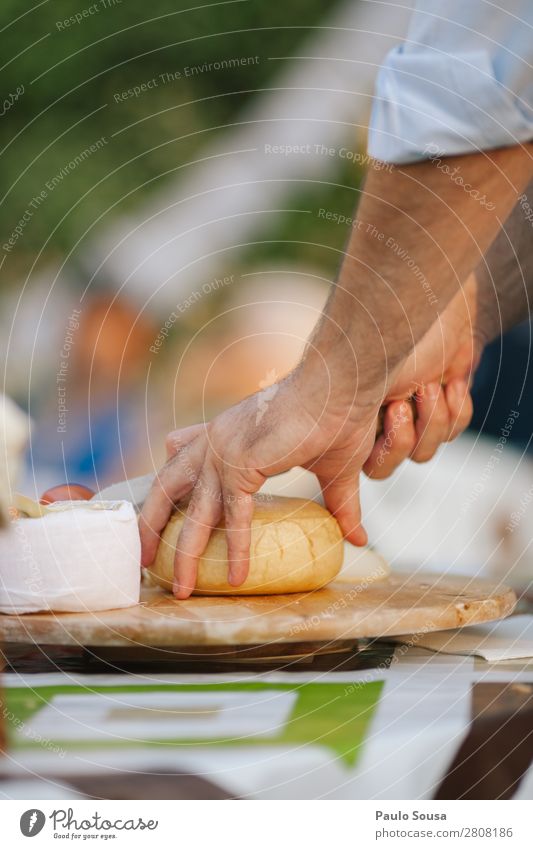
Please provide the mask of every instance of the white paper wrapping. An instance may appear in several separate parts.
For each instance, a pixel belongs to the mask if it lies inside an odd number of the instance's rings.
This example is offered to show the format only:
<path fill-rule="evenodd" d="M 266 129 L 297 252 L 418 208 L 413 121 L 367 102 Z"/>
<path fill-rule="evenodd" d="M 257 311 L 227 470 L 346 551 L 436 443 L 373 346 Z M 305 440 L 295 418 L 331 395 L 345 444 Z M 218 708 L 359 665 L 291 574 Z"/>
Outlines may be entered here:
<path fill-rule="evenodd" d="M 417 645 L 422 648 L 453 655 L 479 656 L 490 662 L 506 661 L 533 657 L 533 615 L 515 615 L 503 620 L 468 626 L 458 629 L 433 632 L 417 636 Z M 410 641 L 408 637 L 391 639 L 399 641 Z"/>
<path fill-rule="evenodd" d="M 338 575 L 334 578 L 335 582 L 364 585 L 387 578 L 391 574 L 391 569 L 388 563 L 379 553 L 368 547 L 357 547 L 345 541 L 344 546 L 344 558 L 343 565 Z"/>
<path fill-rule="evenodd" d="M 8 511 L 13 501 L 13 497 L 20 474 L 23 453 L 30 434 L 30 420 L 17 406 L 11 399 L 0 393 L 0 528 L 8 524 Z"/>
<path fill-rule="evenodd" d="M 94 611 L 131 606 L 139 603 L 140 585 L 140 541 L 136 515 L 132 505 L 127 502 L 59 502 L 50 506 L 50 513 L 39 519 L 20 518 L 0 533 L 0 613 L 28 613 L 48 610 L 57 612 Z"/>

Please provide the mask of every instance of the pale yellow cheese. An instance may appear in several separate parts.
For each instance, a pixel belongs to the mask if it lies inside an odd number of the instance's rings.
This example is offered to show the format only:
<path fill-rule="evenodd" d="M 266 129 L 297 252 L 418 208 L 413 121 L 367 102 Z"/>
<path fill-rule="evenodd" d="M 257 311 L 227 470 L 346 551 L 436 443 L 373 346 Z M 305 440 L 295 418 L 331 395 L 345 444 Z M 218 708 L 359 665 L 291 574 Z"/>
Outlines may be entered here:
<path fill-rule="evenodd" d="M 321 587 L 333 580 L 342 567 L 344 546 L 342 535 L 337 521 L 325 508 L 314 502 L 303 499 L 259 494 L 253 497 L 255 504 L 251 530 L 250 570 L 246 582 L 237 588 L 227 583 L 228 566 L 225 528 L 223 522 L 213 531 L 206 550 L 200 562 L 195 592 L 203 594 L 228 594 L 235 595 L 278 594 L 310 591 Z M 172 590 L 175 549 L 185 516 L 186 506 L 174 513 L 163 533 L 154 563 L 149 570 L 155 581 L 167 589 Z"/>

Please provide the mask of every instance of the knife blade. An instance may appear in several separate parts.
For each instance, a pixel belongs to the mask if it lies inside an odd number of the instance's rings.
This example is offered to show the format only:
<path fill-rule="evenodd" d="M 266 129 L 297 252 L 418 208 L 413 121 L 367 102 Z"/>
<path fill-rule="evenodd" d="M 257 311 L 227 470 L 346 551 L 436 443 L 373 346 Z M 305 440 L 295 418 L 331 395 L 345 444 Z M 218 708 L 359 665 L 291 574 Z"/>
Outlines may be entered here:
<path fill-rule="evenodd" d="M 96 493 L 92 500 L 121 500 L 130 501 L 139 513 L 149 492 L 155 477 L 155 473 L 149 473 L 144 475 L 129 479 L 109 485 Z"/>

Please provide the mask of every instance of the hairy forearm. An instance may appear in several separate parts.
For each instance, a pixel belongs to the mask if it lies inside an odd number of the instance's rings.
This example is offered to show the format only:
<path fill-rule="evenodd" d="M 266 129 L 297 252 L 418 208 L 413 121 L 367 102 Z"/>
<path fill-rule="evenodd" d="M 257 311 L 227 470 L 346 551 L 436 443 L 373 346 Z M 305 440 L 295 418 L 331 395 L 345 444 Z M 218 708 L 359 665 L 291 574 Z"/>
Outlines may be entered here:
<path fill-rule="evenodd" d="M 463 282 L 479 263 L 533 175 L 533 146 L 516 147 L 486 153 L 425 162 L 388 171 L 370 170 L 339 277 L 306 352 L 303 368 L 309 374 L 322 374 L 331 398 L 344 396 L 349 403 L 358 397 L 373 404 L 383 398 L 402 363 L 417 342 L 444 310 Z"/>
<path fill-rule="evenodd" d="M 533 297 L 533 180 L 523 193 L 475 272 L 477 289 L 476 302 L 476 334 L 484 344 L 491 341 L 510 328 L 529 316 Z"/>

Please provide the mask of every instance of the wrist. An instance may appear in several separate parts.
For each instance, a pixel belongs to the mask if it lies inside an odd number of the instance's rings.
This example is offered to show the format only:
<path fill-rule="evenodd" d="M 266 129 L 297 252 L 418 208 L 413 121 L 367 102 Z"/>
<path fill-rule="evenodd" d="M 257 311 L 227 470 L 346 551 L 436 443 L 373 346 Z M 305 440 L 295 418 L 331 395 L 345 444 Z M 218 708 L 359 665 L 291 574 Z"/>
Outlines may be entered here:
<path fill-rule="evenodd" d="M 314 350 L 312 354 L 306 354 L 300 363 L 289 376 L 288 379 L 301 407 L 318 423 L 333 421 L 349 423 L 376 413 L 383 401 L 384 393 L 382 385 L 361 385 L 362 381 L 358 381 L 358 368 L 352 369 L 335 359 Z"/>
<path fill-rule="evenodd" d="M 359 316 L 349 314 L 346 309 L 343 323 L 335 319 L 329 311 L 325 312 L 298 365 L 294 370 L 293 377 L 299 391 L 314 410 L 325 409 L 342 413 L 353 407 L 357 409 L 379 407 L 402 364 L 391 364 L 380 331 L 374 323 L 361 321 Z"/>

